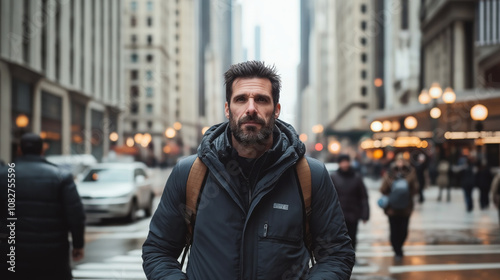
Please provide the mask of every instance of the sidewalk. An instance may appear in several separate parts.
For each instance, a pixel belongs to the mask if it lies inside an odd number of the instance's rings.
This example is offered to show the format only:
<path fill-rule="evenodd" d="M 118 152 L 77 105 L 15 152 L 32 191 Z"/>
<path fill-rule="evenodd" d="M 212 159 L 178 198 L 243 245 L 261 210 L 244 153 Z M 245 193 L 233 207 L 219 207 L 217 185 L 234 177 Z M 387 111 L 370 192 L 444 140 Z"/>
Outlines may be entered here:
<path fill-rule="evenodd" d="M 405 256 L 403 262 L 399 264 L 394 263 L 392 249 L 389 242 L 389 227 L 387 218 L 382 209 L 377 206 L 377 200 L 380 196 L 378 189 L 382 180 L 365 179 L 368 190 L 371 214 L 369 222 L 365 224 L 359 223 L 357 257 L 361 265 L 355 266 L 352 279 L 500 279 L 500 234 L 497 211 L 492 204 L 488 210 L 480 211 L 478 205 L 479 191 L 475 189 L 473 195 L 475 208 L 471 213 L 466 212 L 462 189 L 452 189 L 450 202 L 443 201 L 437 202 L 438 190 L 436 186 L 426 189 L 424 195 L 426 201 L 422 204 L 416 203 L 414 212 L 410 219 L 409 235 L 404 247 Z"/>

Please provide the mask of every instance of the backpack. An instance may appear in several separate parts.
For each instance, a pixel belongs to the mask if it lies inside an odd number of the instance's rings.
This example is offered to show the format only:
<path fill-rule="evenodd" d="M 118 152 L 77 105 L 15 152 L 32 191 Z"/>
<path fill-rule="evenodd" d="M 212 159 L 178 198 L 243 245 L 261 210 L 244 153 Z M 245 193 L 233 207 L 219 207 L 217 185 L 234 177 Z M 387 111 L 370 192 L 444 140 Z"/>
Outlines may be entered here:
<path fill-rule="evenodd" d="M 184 217 L 187 225 L 186 238 L 186 245 L 182 256 L 181 267 L 182 267 L 189 248 L 192 243 L 197 209 L 200 199 L 200 194 L 206 178 L 207 172 L 207 166 L 197 157 L 192 166 L 189 173 L 186 185 L 186 206 L 184 210 Z M 311 261 L 314 262 L 312 247 L 312 236 L 309 227 L 311 215 L 311 195 L 312 197 L 311 187 L 312 183 L 310 167 L 305 157 L 301 157 L 296 164 L 296 169 L 297 175 L 301 189 L 301 194 L 303 199 L 304 219 L 304 243 L 311 257 Z"/>
<path fill-rule="evenodd" d="M 399 177 L 394 180 L 391 186 L 391 191 L 388 196 L 389 200 L 389 204 L 392 209 L 397 210 L 404 210 L 409 206 L 410 202 L 410 196 L 409 183 L 405 178 Z"/>

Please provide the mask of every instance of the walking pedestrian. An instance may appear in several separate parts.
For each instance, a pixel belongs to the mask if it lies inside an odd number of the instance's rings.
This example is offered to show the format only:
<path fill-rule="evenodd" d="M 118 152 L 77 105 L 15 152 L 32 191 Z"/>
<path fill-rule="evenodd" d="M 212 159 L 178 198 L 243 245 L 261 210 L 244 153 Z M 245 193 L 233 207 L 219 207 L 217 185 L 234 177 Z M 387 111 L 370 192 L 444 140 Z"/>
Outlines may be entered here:
<path fill-rule="evenodd" d="M 331 177 L 339 197 L 340 204 L 343 211 L 348 232 L 352 242 L 353 248 L 356 249 L 357 238 L 356 238 L 359 220 L 362 220 L 365 224 L 369 219 L 369 210 L 368 197 L 366 187 L 362 179 L 354 170 L 351 166 L 349 155 L 339 155 L 338 159 L 339 169 L 332 174 Z"/>
<path fill-rule="evenodd" d="M 477 171 L 475 175 L 475 185 L 479 188 L 480 192 L 480 197 L 479 202 L 481 210 L 486 210 L 489 206 L 489 196 L 491 185 L 493 178 L 492 174 L 489 167 L 485 161 L 479 161 Z"/>
<path fill-rule="evenodd" d="M 438 175 L 436 181 L 437 186 L 438 184 L 439 192 L 437 200 L 441 202 L 442 194 L 443 190 L 446 189 L 446 201 L 449 202 L 451 198 L 451 188 L 449 179 L 450 165 L 448 161 L 446 160 L 440 160 L 437 169 L 438 171 Z"/>
<path fill-rule="evenodd" d="M 491 193 L 492 199 L 496 208 L 498 209 L 499 219 L 499 224 L 500 222 L 500 171 L 497 173 L 492 181 L 491 188 Z"/>
<path fill-rule="evenodd" d="M 14 262 L 2 262 L 1 279 L 38 279 L 63 280 L 72 279 L 70 263 L 70 245 L 67 233 L 71 233 L 72 247 L 71 254 L 74 261 L 80 261 L 84 255 L 84 228 L 85 216 L 82 204 L 71 174 L 46 161 L 42 155 L 43 140 L 37 134 L 27 133 L 21 137 L 20 147 L 22 155 L 14 163 L 0 169 L 0 198 L 2 209 L 0 216 L 0 232 L 3 237 L 0 243 L 1 253 L 4 257 L 11 252 L 15 253 Z M 10 228 L 11 232 L 6 232 L 7 228 L 6 222 L 14 225 L 14 229 Z M 16 220 L 7 220 L 7 205 L 9 205 L 9 217 Z M 12 237 L 12 232 L 15 232 L 14 238 L 7 240 L 7 236 Z"/>
<path fill-rule="evenodd" d="M 403 209 L 396 209 L 390 205 L 383 210 L 388 217 L 390 228 L 390 240 L 395 256 L 395 261 L 400 262 L 404 256 L 402 248 L 408 234 L 409 220 L 413 210 L 414 205 L 413 200 L 414 195 L 418 193 L 419 188 L 415 170 L 407 163 L 402 154 L 397 154 L 395 161 L 390 169 L 384 177 L 380 191 L 384 195 L 390 195 L 394 182 L 398 179 L 404 179 L 409 193 L 408 201 L 405 201 L 406 207 Z"/>
<path fill-rule="evenodd" d="M 471 156 L 465 156 L 465 155 L 460 158 L 459 157 L 458 166 L 454 169 L 459 172 L 461 186 L 464 192 L 464 196 L 466 207 L 466 212 L 471 212 L 473 209 L 473 203 L 472 194 L 475 183 L 474 160 Z"/>
<path fill-rule="evenodd" d="M 426 155 L 422 153 L 418 153 L 417 160 L 415 164 L 416 175 L 417 177 L 419 188 L 419 203 L 423 203 L 425 200 L 424 195 L 424 191 L 426 184 L 426 178 L 427 162 Z"/>
<path fill-rule="evenodd" d="M 306 227 L 303 196 L 308 196 L 301 191 L 300 175 L 296 169 L 296 163 L 304 157 L 305 147 L 292 126 L 278 119 L 280 112 L 279 96 L 281 84 L 279 76 L 274 68 L 256 60 L 232 65 L 225 74 L 226 94 L 225 115 L 230 121 L 212 126 L 205 134 L 198 149 L 198 154 L 183 159 L 175 166 L 167 182 L 158 208 L 151 221 L 149 234 L 143 246 L 143 267 L 148 279 L 301 279 L 349 279 L 354 265 L 354 252 L 347 231 L 337 194 L 323 163 L 307 157 L 311 175 L 311 213 L 309 225 L 312 233 L 312 248 L 315 264 L 309 268 L 310 257 L 304 238 Z M 199 200 L 186 274 L 177 260 L 186 242 L 186 224 L 183 210 L 178 207 L 186 202 L 186 187 L 189 176 L 201 176 L 190 172 L 190 168 L 200 159 L 207 169 Z"/>

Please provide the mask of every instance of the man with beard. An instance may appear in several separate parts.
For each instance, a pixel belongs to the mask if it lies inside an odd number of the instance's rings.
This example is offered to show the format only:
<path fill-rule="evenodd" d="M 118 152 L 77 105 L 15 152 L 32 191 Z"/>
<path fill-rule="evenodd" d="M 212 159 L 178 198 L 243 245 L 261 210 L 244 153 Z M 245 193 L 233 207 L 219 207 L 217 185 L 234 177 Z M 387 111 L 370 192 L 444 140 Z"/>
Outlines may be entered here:
<path fill-rule="evenodd" d="M 369 210 L 368 197 L 366 187 L 361 177 L 356 174 L 351 166 L 349 154 L 341 154 L 338 158 L 339 168 L 331 177 L 339 197 L 340 202 L 344 215 L 348 233 L 352 241 L 353 248 L 356 248 L 356 238 L 359 219 L 366 223 L 369 218 Z"/>
<path fill-rule="evenodd" d="M 309 267 L 311 255 L 305 243 L 306 221 L 303 195 L 295 164 L 305 155 L 305 147 L 292 126 L 278 119 L 281 108 L 279 102 L 280 78 L 275 69 L 257 61 L 250 61 L 231 66 L 225 74 L 226 94 L 225 115 L 230 121 L 212 126 L 204 135 L 197 154 L 182 160 L 175 166 L 168 180 L 158 208 L 151 221 L 149 235 L 143 246 L 143 266 L 147 279 L 349 279 L 354 262 L 354 254 L 344 221 L 338 198 L 327 171 L 322 163 L 312 158 L 306 158 L 311 172 L 311 212 L 308 224 L 312 238 L 312 248 L 315 264 Z M 178 259 L 186 243 L 186 225 L 183 207 L 186 202 L 186 186 L 191 168 L 197 157 L 206 165 L 207 170 L 198 199 L 196 219 L 186 273 L 182 271 Z"/>

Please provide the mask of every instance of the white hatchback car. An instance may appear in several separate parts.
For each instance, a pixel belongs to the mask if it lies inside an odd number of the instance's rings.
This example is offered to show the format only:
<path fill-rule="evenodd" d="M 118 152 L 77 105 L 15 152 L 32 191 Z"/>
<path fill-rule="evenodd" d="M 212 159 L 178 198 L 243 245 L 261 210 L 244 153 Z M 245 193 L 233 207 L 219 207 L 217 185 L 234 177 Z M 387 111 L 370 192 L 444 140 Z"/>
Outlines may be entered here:
<path fill-rule="evenodd" d="M 87 217 L 99 219 L 106 218 L 125 218 L 129 221 L 133 221 L 137 219 L 137 211 L 143 208 L 147 217 L 151 216 L 152 212 L 153 202 L 155 196 L 151 181 L 148 175 L 148 169 L 146 165 L 140 162 L 129 162 L 127 163 L 103 163 L 95 165 L 86 170 L 79 178 L 77 184 L 77 188 L 83 204 Z"/>

